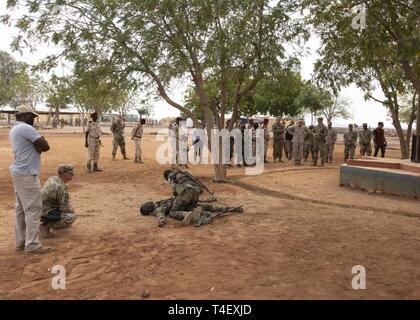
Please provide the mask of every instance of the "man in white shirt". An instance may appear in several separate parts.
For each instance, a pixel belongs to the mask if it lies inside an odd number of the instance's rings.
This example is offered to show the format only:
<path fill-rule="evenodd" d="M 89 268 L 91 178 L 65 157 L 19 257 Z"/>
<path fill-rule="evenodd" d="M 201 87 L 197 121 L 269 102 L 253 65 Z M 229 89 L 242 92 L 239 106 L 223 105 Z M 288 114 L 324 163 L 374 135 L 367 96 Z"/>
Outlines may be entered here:
<path fill-rule="evenodd" d="M 16 123 L 9 133 L 9 140 L 15 157 L 14 161 L 10 167 L 16 198 L 16 206 L 15 211 L 16 215 L 15 224 L 16 246 L 16 250 L 25 250 L 26 253 L 35 253 L 39 254 L 48 252 L 52 250 L 50 247 L 42 247 L 39 238 L 39 233 L 40 221 L 42 213 L 42 196 L 39 175 L 41 160 L 40 154 L 50 149 L 48 142 L 33 128 L 34 120 L 38 115 L 29 105 L 22 105 L 17 108 L 16 119 Z"/>

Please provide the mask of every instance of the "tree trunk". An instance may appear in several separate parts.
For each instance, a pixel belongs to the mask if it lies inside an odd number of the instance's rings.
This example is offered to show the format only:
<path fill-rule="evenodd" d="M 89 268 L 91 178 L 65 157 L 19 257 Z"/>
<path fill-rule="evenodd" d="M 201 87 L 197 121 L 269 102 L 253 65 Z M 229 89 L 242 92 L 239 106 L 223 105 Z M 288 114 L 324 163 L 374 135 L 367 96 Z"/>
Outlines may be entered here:
<path fill-rule="evenodd" d="M 409 148 L 406 147 L 409 146 L 409 138 L 408 140 L 408 144 L 402 128 L 401 125 L 398 114 L 394 110 L 390 110 L 392 121 L 393 119 L 393 124 L 395 128 L 396 129 L 400 144 L 401 154 L 401 159 L 408 159 L 409 157 Z"/>
<path fill-rule="evenodd" d="M 417 135 L 416 144 L 416 151 L 414 159 L 415 162 L 420 162 L 419 155 L 420 157 L 419 147 L 420 149 L 420 89 L 418 89 L 418 99 L 417 110 L 416 129 L 416 137 Z"/>

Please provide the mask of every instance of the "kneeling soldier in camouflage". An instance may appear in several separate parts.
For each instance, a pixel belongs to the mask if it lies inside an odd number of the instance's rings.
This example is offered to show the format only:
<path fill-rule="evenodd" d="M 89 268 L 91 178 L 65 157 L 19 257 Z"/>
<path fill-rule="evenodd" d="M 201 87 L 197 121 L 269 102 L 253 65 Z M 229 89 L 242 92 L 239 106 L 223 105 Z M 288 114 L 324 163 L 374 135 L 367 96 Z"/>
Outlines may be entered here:
<path fill-rule="evenodd" d="M 68 164 L 63 164 L 58 167 L 58 176 L 53 176 L 48 179 L 42 190 L 42 198 L 43 210 L 41 220 L 42 223 L 40 227 L 41 234 L 46 237 L 51 236 L 50 229 L 58 230 L 70 227 L 76 219 L 75 213 L 70 203 L 70 197 L 67 188 L 65 184 L 69 181 L 71 181 L 74 175 L 74 167 Z"/>

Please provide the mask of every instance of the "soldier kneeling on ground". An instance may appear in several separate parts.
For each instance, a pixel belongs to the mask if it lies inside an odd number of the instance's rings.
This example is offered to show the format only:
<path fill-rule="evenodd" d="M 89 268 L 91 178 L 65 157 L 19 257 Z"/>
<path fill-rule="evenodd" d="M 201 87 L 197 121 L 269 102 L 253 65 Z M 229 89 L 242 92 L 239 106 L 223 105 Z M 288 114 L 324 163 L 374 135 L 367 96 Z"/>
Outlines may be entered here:
<path fill-rule="evenodd" d="M 166 223 L 166 215 L 174 219 L 183 221 L 183 225 L 187 225 L 194 224 L 197 228 L 203 225 L 212 223 L 215 218 L 231 212 L 243 213 L 243 207 L 226 207 L 213 205 L 206 203 L 197 203 L 195 208 L 191 211 L 184 211 L 172 210 L 175 200 L 174 198 L 154 202 L 145 202 L 140 208 L 140 214 L 145 216 L 150 215 L 158 217 L 158 226 L 163 227 Z"/>
<path fill-rule="evenodd" d="M 75 213 L 70 203 L 70 197 L 67 188 L 66 183 L 72 180 L 75 173 L 72 165 L 67 164 L 63 164 L 58 166 L 58 176 L 53 176 L 48 179 L 42 190 L 42 198 L 43 210 L 41 218 L 41 224 L 40 228 L 41 234 L 45 237 L 52 236 L 51 229 L 55 230 L 69 228 L 73 224 L 76 219 Z"/>

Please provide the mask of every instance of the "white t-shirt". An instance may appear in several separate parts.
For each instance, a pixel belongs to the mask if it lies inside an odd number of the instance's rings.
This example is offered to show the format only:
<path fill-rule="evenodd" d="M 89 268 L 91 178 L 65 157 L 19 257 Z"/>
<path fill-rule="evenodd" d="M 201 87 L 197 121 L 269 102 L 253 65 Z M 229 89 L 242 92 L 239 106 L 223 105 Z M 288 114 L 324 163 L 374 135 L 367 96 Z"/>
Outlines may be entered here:
<path fill-rule="evenodd" d="M 40 153 L 34 148 L 33 142 L 41 137 L 37 131 L 32 126 L 20 121 L 17 121 L 13 128 L 10 130 L 9 139 L 13 152 L 15 156 L 15 160 L 9 168 L 12 173 L 23 175 L 39 175 L 41 160 Z"/>

